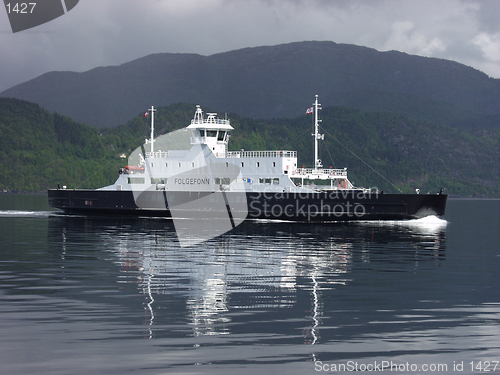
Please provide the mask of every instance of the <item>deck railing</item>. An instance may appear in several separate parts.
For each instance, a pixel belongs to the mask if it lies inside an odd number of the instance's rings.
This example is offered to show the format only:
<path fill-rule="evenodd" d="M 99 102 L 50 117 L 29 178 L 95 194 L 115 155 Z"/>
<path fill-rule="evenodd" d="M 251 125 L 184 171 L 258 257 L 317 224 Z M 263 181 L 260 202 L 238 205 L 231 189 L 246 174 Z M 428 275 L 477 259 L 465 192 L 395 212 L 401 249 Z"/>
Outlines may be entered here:
<path fill-rule="evenodd" d="M 163 151 L 159 150 L 152 153 L 150 152 L 146 152 L 146 158 L 165 158 L 169 157 L 169 151 Z"/>
<path fill-rule="evenodd" d="M 299 168 L 291 172 L 290 178 L 291 177 L 300 177 L 310 175 L 308 176 L 315 175 L 327 175 L 335 177 L 346 177 L 347 175 L 347 170 L 345 169 L 323 169 L 303 168 Z"/>
<path fill-rule="evenodd" d="M 297 158 L 297 151 L 229 151 L 229 152 L 218 154 L 218 157 L 227 158 L 281 158 Z M 146 158 L 165 158 L 169 157 L 170 151 L 163 151 L 159 150 L 152 153 L 150 152 L 146 152 Z"/>
<path fill-rule="evenodd" d="M 202 125 L 212 125 L 210 124 L 219 125 L 219 124 L 226 125 L 230 125 L 230 121 L 228 120 L 220 119 L 216 118 L 212 118 L 208 117 L 210 118 L 198 119 L 193 119 L 191 120 L 191 124 Z"/>
<path fill-rule="evenodd" d="M 276 158 L 280 157 L 297 158 L 297 151 L 230 151 L 226 153 L 225 157 L 230 158 Z"/>

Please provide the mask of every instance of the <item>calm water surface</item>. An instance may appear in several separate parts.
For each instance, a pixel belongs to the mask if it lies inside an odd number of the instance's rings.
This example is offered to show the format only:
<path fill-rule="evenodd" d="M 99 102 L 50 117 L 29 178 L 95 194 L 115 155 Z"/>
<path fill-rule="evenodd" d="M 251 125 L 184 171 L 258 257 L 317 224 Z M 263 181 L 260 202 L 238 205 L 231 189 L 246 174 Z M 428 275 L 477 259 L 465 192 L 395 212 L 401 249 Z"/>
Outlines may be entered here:
<path fill-rule="evenodd" d="M 0 195 L 0 200 L 0 373 L 11 374 L 227 374 L 300 374 L 371 369 L 380 373 L 482 373 L 500 370 L 500 200 L 450 200 L 444 221 L 436 218 L 409 222 L 305 225 L 292 223 L 246 222 L 227 234 L 191 248 L 179 248 L 172 223 L 166 219 L 70 217 L 49 210 L 44 195 Z"/>

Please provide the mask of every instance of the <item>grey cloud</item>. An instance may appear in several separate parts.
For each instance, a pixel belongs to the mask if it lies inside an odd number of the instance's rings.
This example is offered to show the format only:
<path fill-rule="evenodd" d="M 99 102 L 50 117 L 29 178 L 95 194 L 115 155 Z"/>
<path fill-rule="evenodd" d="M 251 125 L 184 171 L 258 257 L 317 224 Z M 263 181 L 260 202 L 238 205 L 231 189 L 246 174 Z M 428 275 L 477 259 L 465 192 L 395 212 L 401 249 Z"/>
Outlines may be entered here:
<path fill-rule="evenodd" d="M 480 33 L 488 33 L 491 43 L 497 41 L 494 37 L 500 30 L 496 17 L 500 12 L 500 1 L 446 0 L 440 1 L 420 0 L 260 0 L 192 0 L 181 2 L 174 0 L 85 0 L 66 15 L 44 25 L 34 28 L 32 32 L 11 33 L 5 13 L 0 15 L 0 64 L 2 71 L 0 78 L 0 91 L 51 70 L 85 71 L 98 66 L 117 65 L 150 54 L 163 52 L 196 53 L 208 55 L 240 48 L 308 40 L 325 40 L 362 45 L 380 50 L 395 49 L 405 52 L 455 60 L 485 71 L 492 76 L 500 77 L 500 61 L 492 60 L 474 40 Z M 489 51 L 494 51 L 495 45 L 489 45 Z"/>

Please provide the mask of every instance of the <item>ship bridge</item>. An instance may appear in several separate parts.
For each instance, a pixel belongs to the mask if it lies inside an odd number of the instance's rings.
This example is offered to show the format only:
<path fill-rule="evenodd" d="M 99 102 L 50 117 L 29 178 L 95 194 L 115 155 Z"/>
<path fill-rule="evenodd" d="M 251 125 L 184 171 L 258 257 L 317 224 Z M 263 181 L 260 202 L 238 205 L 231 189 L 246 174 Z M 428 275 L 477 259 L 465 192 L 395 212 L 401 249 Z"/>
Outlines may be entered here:
<path fill-rule="evenodd" d="M 234 129 L 230 124 L 230 121 L 226 119 L 218 119 L 216 113 L 207 113 L 207 117 L 204 119 L 202 108 L 197 104 L 195 115 L 187 129 L 192 130 L 191 144 L 204 144 L 208 146 L 216 157 L 222 157 L 226 155 L 228 142 L 230 135 L 230 131 Z"/>

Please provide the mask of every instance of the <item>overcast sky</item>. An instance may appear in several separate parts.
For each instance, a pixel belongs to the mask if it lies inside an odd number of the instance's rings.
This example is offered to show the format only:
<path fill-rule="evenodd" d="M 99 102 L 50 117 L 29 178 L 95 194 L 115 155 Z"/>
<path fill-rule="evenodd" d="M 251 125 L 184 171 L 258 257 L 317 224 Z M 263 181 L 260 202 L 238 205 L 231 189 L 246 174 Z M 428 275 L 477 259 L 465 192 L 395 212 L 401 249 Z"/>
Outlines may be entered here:
<path fill-rule="evenodd" d="M 43 25 L 13 34 L 5 10 L 0 9 L 0 92 L 49 71 L 59 70 L 84 71 L 100 66 L 117 65 L 149 54 L 167 52 L 209 55 L 241 48 L 313 40 L 324 40 L 370 47 L 380 51 L 395 50 L 418 55 L 454 60 L 480 70 L 495 78 L 500 78 L 500 1 L 496 0 L 97 0 L 80 0 L 76 7 L 63 16 Z"/>

